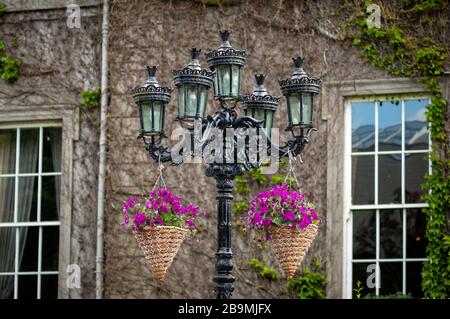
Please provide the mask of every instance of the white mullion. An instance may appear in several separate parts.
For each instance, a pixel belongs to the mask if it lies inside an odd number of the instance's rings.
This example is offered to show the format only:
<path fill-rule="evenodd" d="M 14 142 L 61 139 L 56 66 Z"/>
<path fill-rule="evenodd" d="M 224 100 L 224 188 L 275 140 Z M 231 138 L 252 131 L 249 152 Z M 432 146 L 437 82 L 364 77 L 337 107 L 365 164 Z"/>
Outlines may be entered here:
<path fill-rule="evenodd" d="M 39 273 L 36 271 L 24 271 L 22 272 L 18 272 L 19 275 L 36 275 Z M 43 275 L 56 275 L 60 273 L 57 271 L 41 271 L 40 274 Z M 0 276 L 8 276 L 16 274 L 13 272 L 0 272 Z"/>
<path fill-rule="evenodd" d="M 378 103 L 380 102 L 374 101 L 375 111 L 374 110 L 375 117 L 375 142 L 374 149 L 375 153 L 374 157 L 375 175 L 374 182 L 375 180 L 375 188 L 374 205 L 378 207 L 379 202 L 378 189 L 379 185 L 378 184 L 378 155 L 379 147 L 378 142 L 379 136 L 378 132 L 379 128 L 378 109 Z M 380 210 L 376 209 L 376 239 L 375 243 L 376 249 L 376 270 L 375 268 L 376 274 L 375 279 L 376 283 L 375 288 L 375 295 L 378 296 L 379 294 L 380 276 L 379 255 L 379 248 L 380 228 L 379 215 L 379 211 Z"/>
<path fill-rule="evenodd" d="M 41 202 L 42 182 L 42 176 L 41 178 L 42 171 L 42 164 L 43 144 L 43 127 L 39 127 L 39 148 L 38 169 L 38 184 L 37 205 L 37 221 L 40 222 L 41 220 Z"/>
<path fill-rule="evenodd" d="M 15 261 L 14 280 L 14 299 L 18 299 L 18 282 L 19 262 L 19 228 L 15 228 Z"/>
<path fill-rule="evenodd" d="M 402 98 L 401 115 L 401 203 L 405 205 L 405 151 L 405 104 L 403 99 Z"/>
<path fill-rule="evenodd" d="M 0 223 L 0 228 L 12 227 L 16 227 L 18 228 L 22 227 L 39 226 L 60 226 L 60 221 L 44 221 L 40 222 L 25 222 L 11 223 Z"/>
<path fill-rule="evenodd" d="M 378 208 L 376 211 L 376 260 L 376 283 L 375 290 L 376 296 L 379 296 L 379 292 L 380 282 L 381 271 L 379 263 L 380 258 L 379 255 L 380 245 L 379 247 L 380 233 L 380 216 Z"/>
<path fill-rule="evenodd" d="M 401 262 L 405 259 L 401 258 L 381 258 L 377 261 L 382 262 Z M 351 261 L 354 263 L 372 263 L 376 262 L 376 259 L 355 259 Z M 408 262 L 418 262 L 425 261 L 428 259 L 424 258 L 406 258 L 405 261 Z"/>
<path fill-rule="evenodd" d="M 60 176 L 62 175 L 61 172 L 42 172 L 41 174 L 37 173 L 27 173 L 9 174 L 0 174 L 0 177 L 15 177 L 16 175 L 19 177 L 35 177 L 40 175 L 45 176 Z M 423 153 L 428 153 L 426 152 L 425 152 Z"/>
<path fill-rule="evenodd" d="M 405 184 L 405 177 L 406 173 L 405 168 L 406 166 L 405 147 L 405 101 L 402 97 L 401 114 L 401 152 L 402 150 L 401 157 L 401 203 L 404 204 L 406 203 L 405 194 L 406 189 Z M 405 207 L 402 211 L 402 256 L 402 293 L 406 295 L 406 233 L 406 210 Z"/>
<path fill-rule="evenodd" d="M 374 180 L 374 184 L 375 182 L 374 189 L 375 193 L 374 200 L 374 204 L 378 206 L 378 154 L 378 125 L 379 127 L 378 118 L 378 102 L 374 101 L 375 112 L 374 110 L 375 118 L 375 140 L 374 151 L 375 149 L 374 156 L 374 171 L 375 169 L 374 175 L 375 173 Z"/>
<path fill-rule="evenodd" d="M 42 262 L 42 242 L 43 232 L 43 228 L 41 225 L 39 228 L 38 251 L 38 263 L 37 282 L 37 299 L 41 299 L 41 282 Z"/>
<path fill-rule="evenodd" d="M 403 246 L 403 251 L 402 270 L 402 293 L 406 295 L 406 259 L 407 245 L 406 238 L 407 240 L 406 233 L 406 227 L 407 223 L 406 219 L 407 217 L 406 213 L 406 209 L 403 209 L 403 226 L 402 230 Z"/>
<path fill-rule="evenodd" d="M 16 157 L 15 162 L 16 160 L 15 175 L 14 180 L 15 178 L 14 193 L 14 211 L 13 224 L 17 223 L 18 217 L 18 202 L 19 178 L 18 178 L 20 158 L 20 134 L 21 132 L 19 128 L 17 128 L 16 135 Z M 19 232 L 19 228 L 15 228 L 15 261 L 14 274 L 14 299 L 18 299 L 18 287 L 19 257 L 19 240 L 20 236 Z"/>
<path fill-rule="evenodd" d="M 427 208 L 428 206 L 427 204 L 423 203 L 412 203 L 408 204 L 384 204 L 376 205 L 372 204 L 368 205 L 353 205 L 349 208 L 352 210 L 365 210 L 384 209 L 400 209 L 407 208 L 405 209 L 422 208 Z"/>

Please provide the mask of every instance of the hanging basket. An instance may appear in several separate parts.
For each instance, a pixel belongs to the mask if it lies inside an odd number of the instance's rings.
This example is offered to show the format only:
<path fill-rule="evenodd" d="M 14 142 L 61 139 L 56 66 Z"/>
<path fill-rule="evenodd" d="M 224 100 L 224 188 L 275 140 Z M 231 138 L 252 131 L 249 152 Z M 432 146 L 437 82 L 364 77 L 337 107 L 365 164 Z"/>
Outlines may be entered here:
<path fill-rule="evenodd" d="M 318 232 L 318 226 L 315 224 L 311 224 L 302 230 L 295 227 L 281 226 L 282 227 L 273 226 L 270 230 L 272 244 L 277 258 L 282 267 L 287 279 L 291 279 L 295 273 L 309 249 Z"/>
<path fill-rule="evenodd" d="M 136 239 L 140 247 L 143 251 L 146 259 L 150 265 L 152 271 L 156 279 L 163 282 L 166 273 L 172 262 L 179 248 L 187 233 L 187 229 L 173 226 L 158 226 L 156 227 L 146 227 L 140 231 L 134 233 Z"/>

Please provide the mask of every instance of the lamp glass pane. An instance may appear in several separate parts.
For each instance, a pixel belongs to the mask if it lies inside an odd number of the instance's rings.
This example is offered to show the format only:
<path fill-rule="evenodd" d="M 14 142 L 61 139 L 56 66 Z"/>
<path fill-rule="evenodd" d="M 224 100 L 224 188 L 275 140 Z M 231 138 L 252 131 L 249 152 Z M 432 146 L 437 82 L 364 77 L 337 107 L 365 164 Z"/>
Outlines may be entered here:
<path fill-rule="evenodd" d="M 218 86 L 218 72 L 216 72 L 214 78 L 213 85 L 214 83 L 214 94 L 215 96 L 219 95 Z"/>
<path fill-rule="evenodd" d="M 186 116 L 191 117 L 195 117 L 197 112 L 197 86 L 195 85 L 188 85 L 186 86 L 187 92 L 187 101 Z"/>
<path fill-rule="evenodd" d="M 152 116 L 151 112 L 152 108 L 152 102 L 142 102 L 141 104 L 142 112 L 141 117 L 142 115 L 142 126 L 143 124 L 142 130 L 146 132 L 148 132 L 152 131 L 152 124 L 153 126 L 152 120 Z"/>
<path fill-rule="evenodd" d="M 264 121 L 265 119 L 264 114 L 264 110 L 260 109 L 255 109 L 254 114 L 253 118 L 254 117 L 257 120 L 261 121 L 262 120 Z"/>
<path fill-rule="evenodd" d="M 267 134 L 270 136 L 271 136 L 271 130 L 273 123 L 273 111 L 268 110 L 267 113 L 265 126 Z"/>
<path fill-rule="evenodd" d="M 302 99 L 303 105 L 303 118 L 302 118 L 304 126 L 305 125 L 311 125 L 312 121 L 312 94 L 310 93 L 303 93 Z"/>
<path fill-rule="evenodd" d="M 200 109 L 199 114 L 202 119 L 203 117 L 206 109 L 208 93 L 208 88 L 202 85 L 200 91 Z"/>
<path fill-rule="evenodd" d="M 232 90 L 231 95 L 236 97 L 239 96 L 240 86 L 240 75 L 239 77 L 240 70 L 239 66 L 235 65 L 232 65 Z"/>
<path fill-rule="evenodd" d="M 218 67 L 219 85 L 220 95 L 223 96 L 229 96 L 230 94 L 230 70 L 229 65 L 219 65 Z"/>
<path fill-rule="evenodd" d="M 153 104 L 154 121 L 153 126 L 154 131 L 160 132 L 163 128 L 162 117 L 162 102 L 158 101 L 154 101 Z"/>
<path fill-rule="evenodd" d="M 184 118 L 185 114 L 185 89 L 184 85 L 182 85 L 178 87 L 178 116 L 180 119 Z"/>
<path fill-rule="evenodd" d="M 299 95 L 298 93 L 294 93 L 289 96 L 289 105 L 291 113 L 292 126 L 293 125 L 299 125 L 300 123 L 300 100 Z"/>

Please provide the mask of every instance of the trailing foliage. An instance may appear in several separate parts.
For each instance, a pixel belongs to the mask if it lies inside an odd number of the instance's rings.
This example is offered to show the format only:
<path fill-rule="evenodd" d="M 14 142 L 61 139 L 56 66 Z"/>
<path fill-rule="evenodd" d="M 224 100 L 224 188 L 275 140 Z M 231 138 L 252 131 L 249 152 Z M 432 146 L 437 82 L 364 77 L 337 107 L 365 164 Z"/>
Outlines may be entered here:
<path fill-rule="evenodd" d="M 303 271 L 303 274 L 288 281 L 286 285 L 287 290 L 292 293 L 296 295 L 298 299 L 322 299 L 326 297 L 326 288 L 328 284 L 328 281 L 320 263 L 318 259 L 314 258 L 311 266 L 311 270 L 305 267 Z"/>
<path fill-rule="evenodd" d="M 275 281 L 279 279 L 279 273 L 274 269 L 268 266 L 262 261 L 258 259 L 253 258 L 248 261 L 248 265 L 256 272 L 259 278 L 265 279 L 271 281 Z"/>
<path fill-rule="evenodd" d="M 20 71 L 20 67 L 23 62 L 18 58 L 11 56 L 6 53 L 6 46 L 4 42 L 0 39 L 0 77 L 8 83 L 13 83 L 18 79 Z M 6 5 L 0 2 L 0 16 L 6 11 Z M 12 45 L 13 47 L 17 45 L 14 38 Z"/>
<path fill-rule="evenodd" d="M 80 93 L 80 95 L 82 99 L 80 104 L 80 108 L 84 110 L 91 111 L 96 109 L 100 107 L 101 89 L 99 88 L 91 90 L 85 90 Z"/>
<path fill-rule="evenodd" d="M 448 60 L 446 49 L 441 47 L 429 37 L 408 33 L 401 27 L 403 23 L 395 21 L 406 21 L 406 16 L 386 18 L 381 28 L 369 28 L 366 21 L 368 15 L 365 8 L 357 8 L 358 12 L 349 19 L 345 26 L 350 33 L 347 38 L 351 40 L 354 46 L 360 48 L 362 56 L 373 65 L 388 71 L 392 75 L 416 78 L 424 83 L 431 95 L 431 102 L 428 106 L 426 115 L 430 126 L 430 136 L 433 143 L 431 152 L 429 157 L 432 164 L 432 173 L 426 176 L 426 181 L 422 187 L 428 191 L 424 197 L 429 207 L 423 210 L 427 217 L 426 237 L 428 241 L 426 252 L 428 261 L 424 263 L 422 274 L 422 288 L 426 298 L 447 298 L 450 294 L 450 254 L 449 223 L 448 218 L 450 207 L 450 161 L 449 138 L 448 134 L 445 130 L 445 125 L 448 120 L 448 101 L 444 98 L 437 78 L 442 75 L 444 66 Z M 405 0 L 403 13 L 409 17 L 413 14 L 429 15 L 449 5 L 446 1 L 432 0 L 421 1 L 413 0 Z M 365 1 L 366 6 L 371 1 Z"/>

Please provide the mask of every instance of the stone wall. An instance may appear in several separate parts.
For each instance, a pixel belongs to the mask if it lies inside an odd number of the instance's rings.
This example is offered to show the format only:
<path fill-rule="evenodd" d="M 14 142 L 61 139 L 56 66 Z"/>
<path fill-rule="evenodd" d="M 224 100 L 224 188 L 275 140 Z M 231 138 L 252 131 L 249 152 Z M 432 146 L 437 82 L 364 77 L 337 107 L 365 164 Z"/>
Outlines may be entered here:
<path fill-rule="evenodd" d="M 157 166 L 148 158 L 140 141 L 136 140 L 139 127 L 137 110 L 130 94 L 130 89 L 146 81 L 145 65 L 159 65 L 159 82 L 174 87 L 171 74 L 172 69 L 184 67 L 189 60 L 188 47 L 202 48 L 203 52 L 216 48 L 219 44 L 218 31 L 224 29 L 231 30 L 230 42 L 236 49 L 245 49 L 249 56 L 244 70 L 242 93 L 247 94 L 254 90 L 254 73 L 266 73 L 266 88 L 273 94 L 282 95 L 276 80 L 291 76 L 292 70 L 292 57 L 302 55 L 306 57 L 305 68 L 308 73 L 320 77 L 325 81 L 386 77 L 384 73 L 370 67 L 361 61 L 356 50 L 337 41 L 330 26 L 315 23 L 312 17 L 326 15 L 334 8 L 294 1 L 284 1 L 282 7 L 278 7 L 278 1 L 235 1 L 229 6 L 204 6 L 194 1 L 115 1 L 111 8 L 110 25 L 110 68 L 111 102 L 109 110 L 108 198 L 106 216 L 106 241 L 105 296 L 109 298 L 127 297 L 136 298 L 212 298 L 216 239 L 215 182 L 204 175 L 205 166 L 188 164 L 180 167 L 166 167 L 165 178 L 169 188 L 186 199 L 197 203 L 207 211 L 207 224 L 197 244 L 183 244 L 163 283 L 159 283 L 154 280 L 133 238 L 119 231 L 122 202 L 131 196 L 151 189 L 157 177 Z M 234 227 L 233 244 L 236 285 L 234 297 L 261 298 L 286 296 L 281 293 L 286 280 L 271 284 L 260 282 L 247 264 L 248 259 L 256 257 L 279 269 L 269 248 L 262 250 Z M 327 150 L 326 145 L 327 127 L 326 116 L 319 107 L 315 117 L 315 125 L 319 129 L 302 155 L 304 163 L 296 160 L 297 172 L 303 187 L 317 204 L 318 211 L 324 214 L 326 208 Z M 314 243 L 308 258 L 316 254 L 324 263 L 333 247 L 325 247 L 326 226 L 322 224 L 319 237 Z M 165 125 L 169 133 L 178 125 L 171 120 L 176 116 L 175 98 L 171 98 Z M 284 128 L 286 121 L 286 105 L 284 100 L 275 117 L 274 127 Z M 211 113 L 218 108 L 210 95 L 207 112 Z M 200 63 L 206 67 L 206 58 L 202 55 Z"/>
<path fill-rule="evenodd" d="M 1 18 L 0 32 L 9 52 L 22 59 L 21 75 L 16 83 L 9 85 L 0 80 L 0 113 L 11 111 L 21 111 L 26 117 L 29 112 L 41 110 L 51 110 L 56 113 L 61 109 L 73 110 L 78 113 L 80 98 L 80 90 L 91 89 L 99 86 L 100 80 L 101 19 L 99 7 L 87 7 L 81 9 L 81 29 L 69 29 L 66 24 L 66 10 L 54 10 L 5 13 Z M 95 296 L 95 261 L 98 148 L 98 112 L 90 113 L 81 112 L 74 120 L 79 131 L 71 136 L 71 132 L 67 132 L 69 138 L 76 139 L 73 143 L 73 163 L 68 163 L 72 168 L 72 213 L 70 262 L 81 266 L 81 289 L 72 289 L 70 296 L 76 298 L 80 297 L 91 298 Z M 11 46 L 15 39 L 16 47 Z M 29 120 L 34 119 L 31 114 Z"/>

